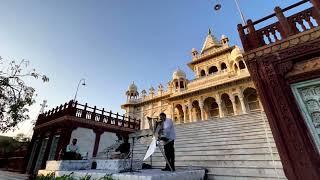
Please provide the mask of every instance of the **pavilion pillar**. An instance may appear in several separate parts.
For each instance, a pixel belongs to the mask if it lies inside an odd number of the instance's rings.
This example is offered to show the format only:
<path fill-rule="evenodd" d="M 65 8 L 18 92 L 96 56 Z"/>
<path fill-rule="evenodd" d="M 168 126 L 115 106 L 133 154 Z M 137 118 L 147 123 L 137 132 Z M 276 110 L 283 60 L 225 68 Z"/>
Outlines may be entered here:
<path fill-rule="evenodd" d="M 92 156 L 95 157 L 96 157 L 98 151 L 101 135 L 102 135 L 104 131 L 100 130 L 94 130 L 95 134 L 96 134 L 94 146 L 93 152 Z"/>
<path fill-rule="evenodd" d="M 72 128 L 67 128 L 61 129 L 59 141 L 58 146 L 56 153 L 55 158 L 56 159 L 60 160 L 62 158 L 61 156 L 62 154 L 60 153 L 64 153 L 66 149 L 66 146 L 69 144 L 72 133 L 75 128 L 71 127 Z"/>

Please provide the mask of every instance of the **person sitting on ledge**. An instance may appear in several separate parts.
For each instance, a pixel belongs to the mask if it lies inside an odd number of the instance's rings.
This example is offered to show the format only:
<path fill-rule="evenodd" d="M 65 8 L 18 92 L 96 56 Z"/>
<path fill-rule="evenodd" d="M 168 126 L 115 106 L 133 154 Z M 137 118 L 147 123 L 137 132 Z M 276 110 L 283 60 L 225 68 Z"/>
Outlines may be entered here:
<path fill-rule="evenodd" d="M 120 152 L 120 154 L 116 154 L 111 158 L 116 159 L 123 159 L 128 158 L 128 155 L 130 151 L 130 143 L 128 142 L 128 138 L 126 138 L 128 137 L 124 138 L 124 142 L 114 151 L 116 152 Z"/>
<path fill-rule="evenodd" d="M 66 150 L 66 152 L 64 158 L 66 160 L 80 160 L 81 158 L 80 149 L 78 145 L 77 144 L 77 139 L 75 138 L 73 139 L 71 144 L 67 145 Z"/>

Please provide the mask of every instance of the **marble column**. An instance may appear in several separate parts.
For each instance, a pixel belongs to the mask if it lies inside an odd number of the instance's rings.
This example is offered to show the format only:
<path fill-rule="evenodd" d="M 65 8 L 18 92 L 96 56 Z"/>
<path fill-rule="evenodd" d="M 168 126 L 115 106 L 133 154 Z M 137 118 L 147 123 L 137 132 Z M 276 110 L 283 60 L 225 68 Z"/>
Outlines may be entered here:
<path fill-rule="evenodd" d="M 246 107 L 244 102 L 244 98 L 243 95 L 240 95 L 239 98 L 242 110 L 242 114 L 246 114 L 247 112 Z"/>
<path fill-rule="evenodd" d="M 236 96 L 232 95 L 230 97 L 230 101 L 231 99 L 233 109 L 234 115 L 237 115 L 237 111 L 236 106 L 235 97 Z"/>
<path fill-rule="evenodd" d="M 184 117 L 183 122 L 184 120 L 183 124 L 184 123 L 186 122 L 187 114 L 186 109 L 186 105 L 183 105 L 183 109 Z"/>
<path fill-rule="evenodd" d="M 188 100 L 188 108 L 189 118 L 189 122 L 193 122 L 192 115 L 192 101 L 190 100 Z"/>
<path fill-rule="evenodd" d="M 219 116 L 220 118 L 224 117 L 224 113 L 222 107 L 222 102 L 220 96 L 216 96 L 216 101 L 218 105 L 219 111 Z"/>
<path fill-rule="evenodd" d="M 199 103 L 201 114 L 201 119 L 203 122 L 204 118 L 204 103 L 202 99 L 198 101 L 200 102 Z"/>
<path fill-rule="evenodd" d="M 171 106 L 171 117 L 174 122 L 174 113 L 175 107 L 173 103 Z"/>

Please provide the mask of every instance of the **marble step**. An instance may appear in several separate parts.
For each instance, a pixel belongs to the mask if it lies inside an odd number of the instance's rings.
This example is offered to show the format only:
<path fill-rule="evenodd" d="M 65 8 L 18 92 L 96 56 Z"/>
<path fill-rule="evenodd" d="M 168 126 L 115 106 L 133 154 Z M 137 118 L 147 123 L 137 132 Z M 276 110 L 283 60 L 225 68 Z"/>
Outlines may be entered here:
<path fill-rule="evenodd" d="M 271 169 L 263 168 L 241 168 L 237 167 L 239 168 L 207 168 L 209 172 L 208 174 L 220 175 L 239 176 L 244 176 L 251 177 L 249 176 L 258 177 L 271 177 L 275 178 L 279 176 L 280 177 L 285 177 L 285 175 L 282 169 L 278 169 L 270 168 Z"/>
<path fill-rule="evenodd" d="M 236 144 L 227 144 L 229 145 L 223 144 L 218 144 L 207 146 L 205 145 L 207 144 L 185 144 L 175 143 L 175 149 L 181 151 L 185 151 L 185 150 L 189 151 L 206 150 L 214 150 L 233 149 L 242 149 L 261 148 L 270 148 L 268 147 L 271 145 L 272 148 L 276 148 L 276 146 L 273 142 L 269 145 L 269 143 L 265 142 L 261 142 L 257 143 L 258 142 L 247 144 L 237 142 Z M 138 145 L 134 147 L 134 151 L 144 150 L 147 149 L 147 145 Z"/>
<path fill-rule="evenodd" d="M 270 177 L 272 178 L 268 177 L 256 177 L 240 176 L 228 176 L 220 175 L 208 174 L 207 176 L 207 180 L 274 180 L 278 178 Z M 279 179 L 280 180 L 285 179 L 287 178 L 280 178 Z"/>
<path fill-rule="evenodd" d="M 269 148 L 255 148 L 253 149 L 233 149 L 215 150 L 201 150 L 201 149 L 194 151 L 189 151 L 186 149 L 185 151 L 181 151 L 178 149 L 175 150 L 175 155 L 178 156 L 188 156 L 201 155 L 205 155 L 209 156 L 213 155 L 230 154 L 252 154 L 263 153 L 267 154 L 271 153 Z M 134 151 L 135 154 L 146 154 L 142 151 Z M 271 148 L 272 152 L 277 152 L 276 148 Z M 156 153 L 161 151 L 157 150 Z"/>
<path fill-rule="evenodd" d="M 263 126 L 265 125 L 268 127 L 268 123 L 266 122 L 267 124 L 264 124 L 264 123 L 261 119 L 255 120 L 249 118 L 247 119 L 242 120 L 234 119 L 236 120 L 220 121 L 221 120 L 217 121 L 212 120 L 202 121 L 202 122 L 197 124 L 191 123 L 180 124 L 176 125 L 176 128 L 178 132 L 180 129 L 187 130 L 193 130 L 193 128 L 197 128 L 200 130 L 205 127 L 227 127 L 235 125 L 248 124 L 253 124 L 251 123 L 259 124 Z"/>
<path fill-rule="evenodd" d="M 241 161 L 231 160 L 229 161 L 176 161 L 175 164 L 178 167 L 185 167 L 189 166 L 200 167 L 207 167 L 205 168 L 212 167 L 227 167 L 231 168 L 231 167 L 235 168 L 239 167 L 256 168 L 267 168 L 274 167 L 282 169 L 282 166 L 281 161 L 270 161 L 272 160 L 264 161 L 251 161 L 245 160 Z M 152 159 L 152 165 L 155 166 L 161 166 L 165 165 L 165 162 L 161 161 L 157 161 L 156 159 Z M 149 162 L 145 162 L 149 164 L 150 164 L 150 160 Z"/>
<path fill-rule="evenodd" d="M 273 160 L 280 160 L 279 156 L 277 153 L 273 153 L 273 158 L 268 154 L 260 153 L 262 154 L 229 154 L 213 155 L 209 156 L 205 155 L 183 156 L 176 156 L 175 158 L 177 162 L 178 160 L 185 161 L 209 161 L 220 160 L 220 161 L 224 160 L 228 161 L 229 160 L 239 160 L 237 161 L 246 160 L 255 160 L 259 161 L 268 160 L 272 161 Z M 152 158 L 153 159 L 159 158 L 164 160 L 161 154 L 159 153 L 157 153 L 153 155 Z M 139 154 L 136 154 L 133 156 L 137 157 Z M 144 154 L 140 154 L 141 155 L 144 156 Z M 145 160 L 148 161 L 148 160 L 149 159 Z"/>
<path fill-rule="evenodd" d="M 199 133 L 184 135 L 185 136 L 176 134 L 178 135 L 176 137 L 177 140 L 190 138 L 194 139 L 201 138 L 213 138 L 211 137 L 218 138 L 232 137 L 247 136 L 263 135 L 267 135 L 266 134 L 270 137 L 270 136 L 273 137 L 271 133 L 272 132 L 266 132 L 263 130 L 259 130 L 253 129 L 251 130 L 245 130 L 226 132 L 221 132 L 223 133 L 218 132 L 214 132 L 202 133 L 204 134 Z"/>
<path fill-rule="evenodd" d="M 226 123 L 227 124 L 230 122 L 237 121 L 242 122 L 240 121 L 249 122 L 255 121 L 256 122 L 261 122 L 265 121 L 268 122 L 266 116 L 256 115 L 247 115 L 243 116 L 233 116 L 226 118 L 218 118 L 205 120 L 201 121 L 191 122 L 179 124 L 176 125 L 181 127 L 188 126 L 190 125 L 194 127 L 201 126 L 207 124 L 211 125 L 211 122 L 214 122 L 218 124 L 222 124 Z"/>
<path fill-rule="evenodd" d="M 254 124 L 250 125 L 248 125 L 239 127 L 235 126 L 231 126 L 227 128 L 222 129 L 220 128 L 209 128 L 207 127 L 195 132 L 190 131 L 178 132 L 176 130 L 176 133 L 177 137 L 181 137 L 193 135 L 196 136 L 202 136 L 210 134 L 222 135 L 225 134 L 235 134 L 245 132 L 257 132 L 255 131 L 266 132 L 272 134 L 270 129 L 269 128 L 265 128 Z"/>

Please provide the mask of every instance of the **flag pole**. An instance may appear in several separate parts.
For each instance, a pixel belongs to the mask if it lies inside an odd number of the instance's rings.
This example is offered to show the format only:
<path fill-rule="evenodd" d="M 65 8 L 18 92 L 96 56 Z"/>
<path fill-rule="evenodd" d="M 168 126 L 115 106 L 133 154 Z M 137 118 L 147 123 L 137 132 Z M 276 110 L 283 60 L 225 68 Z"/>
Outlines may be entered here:
<path fill-rule="evenodd" d="M 239 12 L 241 18 L 244 26 L 246 25 L 245 19 L 243 14 L 240 8 L 240 6 L 238 0 L 235 0 L 236 5 Z"/>

